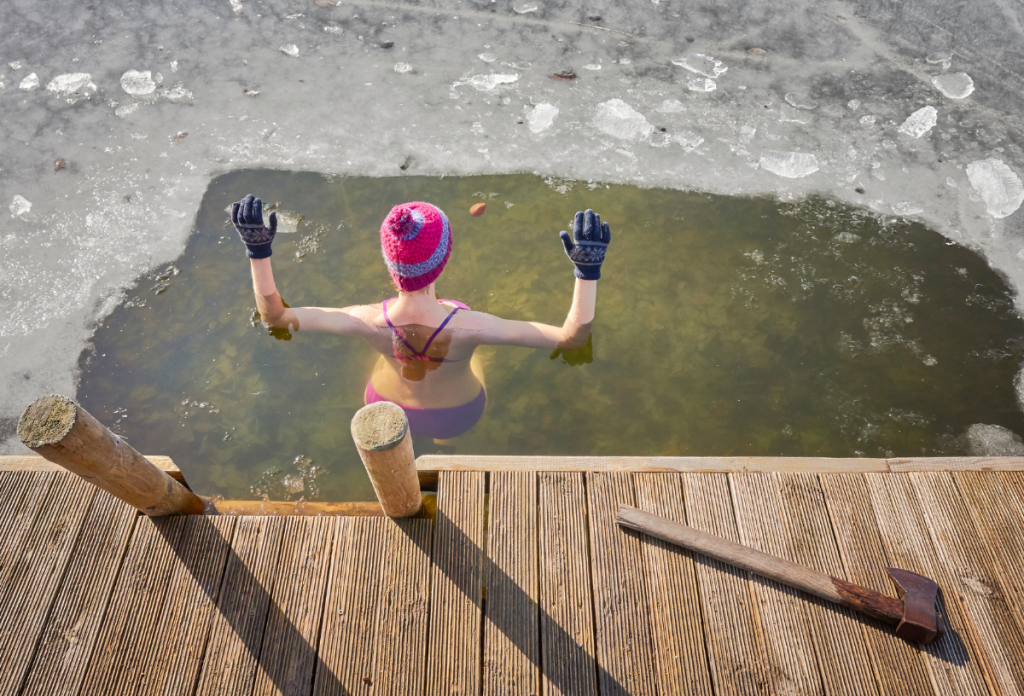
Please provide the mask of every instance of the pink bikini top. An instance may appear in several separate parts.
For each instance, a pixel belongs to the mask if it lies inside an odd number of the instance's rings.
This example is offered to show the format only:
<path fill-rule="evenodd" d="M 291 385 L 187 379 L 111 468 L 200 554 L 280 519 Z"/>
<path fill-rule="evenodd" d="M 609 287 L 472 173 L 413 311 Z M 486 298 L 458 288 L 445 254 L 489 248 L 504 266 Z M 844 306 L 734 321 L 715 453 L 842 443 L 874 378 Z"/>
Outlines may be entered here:
<path fill-rule="evenodd" d="M 387 303 L 398 298 L 394 297 L 382 302 L 382 308 L 384 317 L 394 336 L 411 351 L 413 355 L 403 355 L 399 353 L 397 343 L 394 348 L 394 357 L 401 362 L 412 360 L 419 360 L 440 363 L 445 362 L 444 358 L 433 357 L 426 355 L 431 343 L 461 308 L 471 312 L 470 306 L 458 301 L 448 300 L 439 300 L 439 303 L 455 304 L 456 308 L 448 314 L 439 327 L 431 334 L 422 350 L 418 351 L 411 346 L 399 329 L 394 326 L 387 314 Z"/>

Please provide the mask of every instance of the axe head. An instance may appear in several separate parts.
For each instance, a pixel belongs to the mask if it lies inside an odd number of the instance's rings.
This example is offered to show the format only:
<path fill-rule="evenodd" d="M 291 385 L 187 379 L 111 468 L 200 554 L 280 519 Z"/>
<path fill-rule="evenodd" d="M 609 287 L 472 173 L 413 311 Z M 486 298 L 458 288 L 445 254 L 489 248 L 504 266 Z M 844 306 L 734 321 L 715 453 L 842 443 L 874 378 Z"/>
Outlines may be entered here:
<path fill-rule="evenodd" d="M 897 587 L 898 594 L 904 603 L 903 616 L 895 631 L 898 636 L 912 642 L 924 644 L 930 643 L 941 631 L 937 602 L 939 589 L 937 584 L 927 577 L 908 571 L 897 568 L 886 568 L 887 572 Z"/>

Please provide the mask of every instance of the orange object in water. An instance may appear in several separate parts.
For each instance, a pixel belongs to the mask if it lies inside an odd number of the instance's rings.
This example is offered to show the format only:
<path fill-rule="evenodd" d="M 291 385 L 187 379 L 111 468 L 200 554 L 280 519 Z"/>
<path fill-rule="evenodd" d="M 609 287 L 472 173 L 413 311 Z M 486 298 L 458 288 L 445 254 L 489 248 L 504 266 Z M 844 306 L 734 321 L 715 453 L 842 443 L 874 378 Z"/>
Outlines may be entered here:
<path fill-rule="evenodd" d="M 486 207 L 486 203 L 479 203 L 472 206 L 469 211 L 471 216 L 477 217 L 481 216 L 485 213 Z"/>

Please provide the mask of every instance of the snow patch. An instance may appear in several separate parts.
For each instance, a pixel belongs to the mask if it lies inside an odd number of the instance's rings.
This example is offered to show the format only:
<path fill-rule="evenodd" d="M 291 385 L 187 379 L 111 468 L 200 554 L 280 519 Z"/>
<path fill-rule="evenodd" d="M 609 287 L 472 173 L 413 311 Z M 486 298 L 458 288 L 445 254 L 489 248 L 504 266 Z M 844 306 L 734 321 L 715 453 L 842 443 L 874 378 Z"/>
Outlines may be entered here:
<path fill-rule="evenodd" d="M 1017 211 L 1024 200 L 1024 186 L 1015 172 L 998 158 L 974 161 L 967 166 L 966 171 L 971 184 L 985 202 L 988 213 L 996 218 L 1005 218 Z"/>
<path fill-rule="evenodd" d="M 611 136 L 624 140 L 640 140 L 650 135 L 654 128 L 645 117 L 622 100 L 616 98 L 600 104 L 597 109 L 597 113 L 591 123 L 594 127 Z"/>
<path fill-rule="evenodd" d="M 762 169 L 786 178 L 800 178 L 805 177 L 819 170 L 818 162 L 815 155 L 811 153 L 792 152 L 771 150 L 763 150 L 760 157 L 759 163 Z"/>
<path fill-rule="evenodd" d="M 898 129 L 902 133 L 911 136 L 915 138 L 919 138 L 931 130 L 937 124 L 937 110 L 931 106 L 926 106 L 911 114 Z"/>

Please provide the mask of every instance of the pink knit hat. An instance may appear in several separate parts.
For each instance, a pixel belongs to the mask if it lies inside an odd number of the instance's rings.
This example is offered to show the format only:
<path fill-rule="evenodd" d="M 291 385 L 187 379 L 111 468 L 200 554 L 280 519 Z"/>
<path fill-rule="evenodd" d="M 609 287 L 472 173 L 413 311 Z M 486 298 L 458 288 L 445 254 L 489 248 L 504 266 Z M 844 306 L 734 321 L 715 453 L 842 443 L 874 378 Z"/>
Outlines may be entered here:
<path fill-rule="evenodd" d="M 392 277 L 401 290 L 411 292 L 424 288 L 436 279 L 441 273 L 450 256 L 452 239 L 449 221 L 443 212 L 437 207 L 425 202 L 412 202 L 395 206 L 381 225 L 381 237 L 382 253 Z"/>

